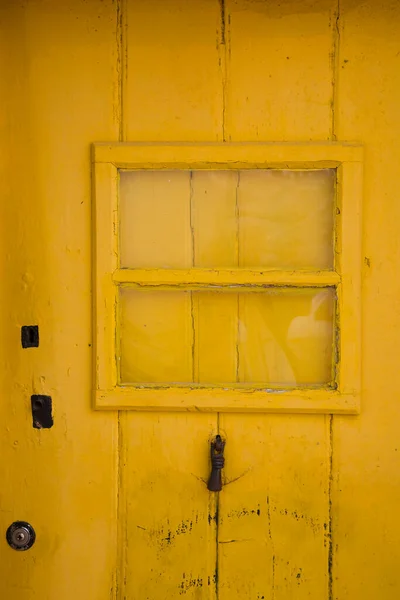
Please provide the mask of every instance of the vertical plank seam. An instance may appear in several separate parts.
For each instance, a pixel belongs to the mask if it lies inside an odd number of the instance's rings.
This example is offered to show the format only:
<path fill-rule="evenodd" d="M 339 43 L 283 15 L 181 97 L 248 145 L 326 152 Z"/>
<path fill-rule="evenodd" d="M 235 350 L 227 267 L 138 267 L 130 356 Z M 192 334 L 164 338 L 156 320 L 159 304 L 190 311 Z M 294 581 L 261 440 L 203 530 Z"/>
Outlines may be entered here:
<path fill-rule="evenodd" d="M 127 537 L 125 473 L 126 456 L 125 437 L 126 412 L 118 411 L 117 417 L 118 421 L 117 430 L 117 450 L 118 454 L 117 461 L 117 554 L 115 596 L 115 600 L 124 600 L 126 596 L 127 544 Z M 127 61 L 126 28 L 126 0 L 116 0 L 116 40 L 117 108 L 116 113 L 118 128 L 118 140 L 121 142 L 125 140 L 124 98 Z"/>
<path fill-rule="evenodd" d="M 117 446 L 118 456 L 118 480 L 117 503 L 117 554 L 116 589 L 115 598 L 118 600 L 125 600 L 126 574 L 127 536 L 127 513 L 126 500 L 125 477 L 126 456 L 125 439 L 124 430 L 125 432 L 125 420 L 126 412 L 122 411 L 118 411 L 118 442 Z"/>
<path fill-rule="evenodd" d="M 226 98 L 227 90 L 226 92 L 227 83 L 226 60 L 226 5 L 225 0 L 219 0 L 220 14 L 219 35 L 217 34 L 217 44 L 219 52 L 219 65 L 221 70 L 222 88 L 222 138 L 225 143 L 226 140 Z"/>
<path fill-rule="evenodd" d="M 271 600 L 275 600 L 275 552 L 273 539 L 272 534 L 271 520 L 270 499 L 269 494 L 267 497 L 267 508 L 268 530 L 268 537 L 270 541 L 271 547 L 272 556 L 271 561 Z"/>
<path fill-rule="evenodd" d="M 328 600 L 333 600 L 333 522 L 332 496 L 333 490 L 333 417 L 332 413 L 329 417 L 329 459 L 328 494 Z"/>
<path fill-rule="evenodd" d="M 236 252 L 237 266 L 239 269 L 240 265 L 240 221 L 239 198 L 240 176 L 240 170 L 237 173 L 237 181 L 235 193 L 235 206 L 236 226 L 237 224 L 236 231 L 236 249 L 235 247 Z"/>
<path fill-rule="evenodd" d="M 332 42 L 331 60 L 332 80 L 331 116 L 331 134 L 330 136 L 333 141 L 337 140 L 337 126 L 338 114 L 337 98 L 338 90 L 339 68 L 339 56 L 340 34 L 340 0 L 337 0 L 337 3 L 333 13 Z"/>
<path fill-rule="evenodd" d="M 122 0 L 122 6 L 121 17 L 122 15 L 121 26 L 122 62 L 121 67 L 121 119 L 122 123 L 121 132 L 121 141 L 127 141 L 127 121 L 125 112 L 127 104 L 126 99 L 127 86 L 128 70 L 128 0 Z"/>
<path fill-rule="evenodd" d="M 216 556 L 215 561 L 216 559 L 214 579 L 215 583 L 215 596 L 216 600 L 219 600 L 219 507 L 220 499 L 219 492 L 217 492 L 216 505 L 215 511 L 216 533 Z"/>
<path fill-rule="evenodd" d="M 225 47 L 225 75 L 224 98 L 225 111 L 224 118 L 224 133 L 227 141 L 232 142 L 232 135 L 229 129 L 229 106 L 230 76 L 231 54 L 231 15 L 227 9 L 225 9 L 225 38 L 226 42 Z"/>
<path fill-rule="evenodd" d="M 240 268 L 240 222 L 239 199 L 240 173 L 238 170 L 237 175 L 237 180 L 235 198 L 235 204 L 236 228 L 236 251 L 237 267 Z M 237 297 L 237 320 L 236 343 L 236 382 L 240 382 L 240 356 L 239 352 L 240 328 L 240 297 L 238 292 Z"/>
<path fill-rule="evenodd" d="M 126 19 L 127 13 L 127 9 L 126 0 L 116 0 L 116 37 L 117 59 L 116 72 L 117 70 L 117 111 L 118 133 L 118 138 L 120 142 L 126 140 L 125 120 L 124 116 L 125 106 L 126 76 L 127 78 L 127 23 Z"/>
<path fill-rule="evenodd" d="M 220 492 L 217 492 L 216 497 L 215 517 L 216 529 L 216 543 L 215 572 L 214 576 L 215 584 L 215 599 L 219 600 L 219 520 L 220 498 Z M 220 413 L 217 413 L 217 433 L 220 434 Z"/>
<path fill-rule="evenodd" d="M 192 346 L 191 350 L 192 356 L 192 381 L 197 383 L 198 377 L 198 368 L 196 368 L 196 328 L 195 309 L 194 305 L 195 299 L 193 289 L 190 293 L 191 321 L 192 335 Z M 195 243 L 195 235 L 193 215 L 193 171 L 189 171 L 189 178 L 190 189 L 189 202 L 189 210 L 190 212 L 189 217 L 190 223 L 191 245 L 192 256 L 191 265 L 194 268 L 196 264 Z"/>
<path fill-rule="evenodd" d="M 332 48 L 332 90 L 331 113 L 331 140 L 336 142 L 338 134 L 338 97 L 339 75 L 340 37 L 341 16 L 340 11 L 340 0 L 337 0 L 336 7 L 334 13 Z M 329 466 L 328 489 L 328 600 L 333 600 L 333 567 L 334 557 L 333 526 L 333 502 L 332 498 L 333 492 L 333 447 L 334 441 L 333 437 L 334 417 L 331 413 L 329 416 Z"/>
<path fill-rule="evenodd" d="M 193 171 L 190 171 L 189 174 L 190 194 L 189 205 L 190 217 L 189 215 L 190 220 L 191 240 L 192 262 L 192 267 L 196 266 L 195 240 L 194 216 L 193 215 Z"/>
<path fill-rule="evenodd" d="M 226 11 L 225 0 L 219 0 L 220 4 L 220 8 L 221 26 L 221 45 L 225 45 L 225 40 L 226 20 Z"/>
<path fill-rule="evenodd" d="M 196 328 L 195 309 L 194 305 L 195 301 L 194 294 L 193 290 L 190 291 L 191 315 L 192 342 L 191 355 L 192 353 L 192 379 L 193 383 L 198 383 L 198 369 L 196 365 Z"/>
<path fill-rule="evenodd" d="M 116 63 L 117 83 L 116 81 L 117 89 L 117 100 L 116 115 L 118 127 L 118 140 L 122 142 L 122 103 L 123 76 L 122 69 L 123 39 L 122 28 L 122 0 L 117 0 L 116 3 Z"/>

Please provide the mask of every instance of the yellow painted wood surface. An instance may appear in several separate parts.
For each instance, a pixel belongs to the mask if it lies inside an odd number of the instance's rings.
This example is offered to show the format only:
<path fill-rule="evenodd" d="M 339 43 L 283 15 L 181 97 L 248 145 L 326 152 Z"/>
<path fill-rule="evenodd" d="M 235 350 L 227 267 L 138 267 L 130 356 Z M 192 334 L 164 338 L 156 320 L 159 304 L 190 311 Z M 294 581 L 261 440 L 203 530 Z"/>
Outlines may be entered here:
<path fill-rule="evenodd" d="M 362 160 L 363 152 L 359 142 L 350 141 L 336 142 L 316 142 L 304 140 L 297 142 L 283 142 L 262 138 L 258 141 L 248 142 L 244 137 L 242 141 L 226 144 L 214 141 L 197 143 L 183 141 L 166 143 L 157 139 L 151 141 L 139 142 L 126 142 L 115 144 L 100 142 L 94 144 L 92 155 L 94 162 L 110 162 L 122 169 L 153 169 L 188 168 L 187 164 L 198 170 L 220 169 L 225 170 L 227 165 L 231 168 L 243 169 L 267 167 L 281 169 L 283 163 L 287 169 L 326 169 L 338 167 L 341 162 L 358 162 Z"/>
<path fill-rule="evenodd" d="M 118 192 L 118 177 L 117 170 L 111 164 L 97 164 L 94 170 L 93 177 L 93 205 L 95 213 L 92 224 L 93 255 L 92 279 L 94 291 L 93 305 L 94 309 L 93 321 L 94 337 L 97 349 L 93 366 L 95 376 L 101 386 L 108 389 L 117 384 L 117 367 L 115 357 L 117 350 L 115 335 L 115 317 L 117 297 L 117 291 L 113 283 L 111 273 L 116 271 L 119 265 L 118 236 L 114 234 L 118 229 L 118 221 L 112 200 Z M 110 245 L 103 244 L 103 240 L 109 238 Z"/>
<path fill-rule="evenodd" d="M 128 140 L 147 141 L 205 141 L 222 140 L 223 88 L 220 63 L 221 49 L 220 39 L 221 31 L 220 4 L 214 0 L 189 4 L 184 0 L 173 0 L 167 3 L 156 0 L 141 0 L 126 3 L 127 34 L 126 39 L 126 81 L 124 85 L 124 129 Z"/>
<path fill-rule="evenodd" d="M 398 407 L 396 385 L 399 339 L 397 156 L 399 141 L 399 8 L 395 2 L 364 0 L 291 0 L 275 3 L 252 0 L 150 1 L 29 1 L 19 4 L 6 0 L 0 4 L 1 47 L 1 150 L 2 240 L 1 447 L 0 526 L 1 531 L 0 596 L 17 600 L 134 600 L 172 598 L 199 600 L 317 598 L 321 600 L 392 600 L 400 595 L 399 552 L 399 486 Z M 153 142 L 223 142 L 269 142 L 268 161 L 278 165 L 289 150 L 277 142 L 291 141 L 287 167 L 334 168 L 338 165 L 334 143 L 325 147 L 325 160 L 313 157 L 313 142 L 347 142 L 348 161 L 360 162 L 353 140 L 366 146 L 364 176 L 354 163 L 348 184 L 355 194 L 341 239 L 353 239 L 360 202 L 354 178 L 364 177 L 362 303 L 362 411 L 356 416 L 224 413 L 218 392 L 213 414 L 199 414 L 205 405 L 187 401 L 188 414 L 167 412 L 156 390 L 146 390 L 155 412 L 129 411 L 124 389 L 110 401 L 98 395 L 97 404 L 110 410 L 95 412 L 91 406 L 91 239 L 90 144 L 104 141 L 95 150 L 98 162 L 120 164 L 126 150 L 109 147 L 115 141 L 149 141 L 148 148 L 134 147 L 131 158 L 143 167 L 157 169 Z M 226 439 L 225 487 L 218 498 L 206 491 L 209 439 L 219 430 Z M 208 267 L 229 267 L 233 242 L 206 253 L 204 242 L 216 235 L 210 229 L 195 248 L 202 279 L 225 278 L 228 286 L 233 274 L 205 272 Z M 30 552 L 16 553 L 6 546 L 4 531 L 15 518 L 32 521 L 38 538 Z M 32 429 L 29 401 L 32 392 L 53 395 L 55 425 L 51 430 Z M 346 318 L 341 327 L 355 339 L 361 326 L 358 298 L 339 291 L 339 308 Z M 232 372 L 233 356 L 215 352 L 193 370 L 197 380 L 203 370 L 214 377 Z M 20 325 L 40 324 L 41 340 L 39 349 L 21 350 Z M 348 282 L 362 272 L 340 245 L 334 260 Z M 224 160 L 244 169 L 249 148 L 244 145 L 221 150 Z M 144 268 L 141 272 L 116 270 L 115 283 L 155 277 Z M 352 347 L 341 362 L 350 388 L 356 385 Z M 165 285 L 175 285 L 193 259 L 188 246 L 185 265 L 176 265 Z M 197 227 L 226 213 L 226 203 L 197 216 Z M 160 152 L 168 169 L 180 157 L 176 146 L 167 143 Z M 294 399 L 281 401 L 281 412 L 293 411 Z M 210 325 L 221 319 L 214 303 L 211 308 Z M 191 156 L 205 162 L 210 150 L 205 146 L 201 157 Z M 178 402 L 186 402 L 183 390 L 177 389 Z M 229 333 L 231 307 L 224 312 Z M 117 376 L 110 366 L 109 381 Z M 201 320 L 201 306 L 193 314 Z M 219 168 L 215 162 L 201 168 Z M 165 251 L 173 252 L 174 239 Z"/>
<path fill-rule="evenodd" d="M 307 476 L 301 464 L 304 459 L 300 443 L 290 444 L 290 427 L 287 416 L 273 415 L 273 421 L 267 416 L 259 418 L 246 415 L 221 415 L 220 428 L 227 438 L 226 455 L 226 478 L 242 477 L 228 485 L 221 494 L 219 540 L 253 540 L 219 544 L 220 598 L 271 598 L 278 600 L 309 595 L 329 600 L 329 544 L 324 547 L 324 531 L 315 534 L 310 530 L 296 535 L 290 523 L 275 514 L 296 498 L 296 505 L 301 506 L 299 493 L 300 481 L 288 473 L 298 465 L 303 477 Z M 283 6 L 243 0 L 227 4 L 228 75 L 227 92 L 227 140 L 327 139 L 330 128 L 330 72 L 329 55 L 331 48 L 330 12 L 334 5 L 300 7 L 300 3 L 287 3 Z M 295 424 L 296 436 L 306 437 L 308 448 L 315 448 L 316 464 L 323 465 L 319 494 L 312 494 L 310 479 L 306 485 L 310 492 L 305 513 L 309 517 L 327 515 L 329 509 L 327 477 L 330 469 L 326 451 L 329 440 L 324 418 L 298 418 Z M 302 22 L 310 32 L 318 30 L 318 40 L 312 34 L 307 36 L 307 44 L 298 42 Z M 297 576 L 306 556 L 310 585 Z M 306 81 L 313 81 L 315 93 L 308 93 Z M 279 465 L 279 446 L 282 442 L 283 464 Z M 293 98 L 294 110 L 286 110 L 290 104 L 287 93 Z M 309 72 L 309 78 L 300 75 L 305 65 Z M 273 444 L 268 462 L 268 438 Z M 285 548 L 289 549 L 290 558 L 284 560 Z M 229 439 L 233 446 L 231 458 L 228 449 Z M 265 432 L 271 426 L 271 439 Z M 293 69 L 293 56 L 298 64 Z M 286 27 L 293 18 L 293 26 Z"/>
<path fill-rule="evenodd" d="M 226 447 L 226 484 L 221 494 L 219 507 L 220 523 L 218 532 L 219 584 L 219 599 L 263 598 L 327 598 L 327 575 L 329 528 L 328 486 L 329 418 L 301 417 L 272 415 L 264 418 L 252 415 L 222 415 L 220 421 L 220 429 L 230 442 L 231 448 Z"/>
<path fill-rule="evenodd" d="M 178 286 L 184 284 L 194 287 L 198 287 L 206 285 L 221 286 L 231 286 L 235 283 L 243 288 L 250 287 L 255 291 L 262 290 L 264 286 L 314 287 L 333 286 L 340 282 L 340 276 L 334 271 L 292 271 L 253 269 L 193 269 L 189 270 L 179 269 L 118 269 L 111 275 L 115 283 L 164 287 Z M 219 252 L 224 252 L 224 245 L 220 245 Z"/>
<path fill-rule="evenodd" d="M 95 397 L 97 409 L 115 410 L 116 409 L 138 411 L 178 411 L 201 412 L 234 412 L 238 413 L 249 412 L 263 413 L 312 414 L 358 414 L 360 410 L 359 395 L 353 392 L 344 394 L 332 389 L 295 389 L 265 388 L 265 385 L 253 385 L 251 391 L 245 389 L 248 385 L 238 385 L 229 388 L 229 396 L 226 392 L 227 388 L 217 384 L 205 387 L 185 384 L 178 385 L 162 384 L 157 383 L 133 388 L 122 385 L 111 391 L 97 391 Z"/>
<path fill-rule="evenodd" d="M 150 414 L 128 415 L 124 430 L 125 472 L 125 489 L 123 493 L 123 512 L 120 517 L 124 531 L 122 541 L 126 545 L 125 558 L 121 575 L 121 597 L 136 598 L 164 596 L 176 600 L 185 597 L 196 599 L 200 597 L 215 598 L 216 540 L 217 520 L 215 498 L 206 488 L 205 482 L 209 474 L 208 453 L 204 451 L 204 442 L 216 433 L 216 418 L 212 415 L 198 415 Z"/>
<path fill-rule="evenodd" d="M 338 32 L 340 36 L 337 71 L 338 83 L 336 105 L 337 137 L 366 140 L 365 187 L 363 214 L 363 307 L 362 316 L 363 338 L 363 392 L 361 417 L 357 420 L 336 418 L 333 422 L 333 477 L 332 481 L 333 555 L 333 596 L 341 599 L 362 598 L 369 600 L 377 598 L 391 598 L 400 594 L 400 574 L 396 566 L 399 556 L 400 525 L 397 508 L 400 500 L 399 409 L 397 385 L 398 351 L 400 340 L 399 286 L 398 267 L 399 248 L 398 223 L 400 207 L 397 193 L 399 141 L 399 122 L 400 76 L 398 66 L 398 26 L 400 22 L 400 8 L 399 3 L 345 0 L 341 4 Z"/>
<path fill-rule="evenodd" d="M 226 96 L 226 139 L 235 141 L 242 140 L 290 140 L 312 141 L 330 139 L 331 130 L 332 73 L 331 66 L 336 3 L 329 0 L 307 0 L 301 3 L 296 0 L 286 0 L 280 4 L 249 0 L 226 0 L 226 28 L 225 35 L 227 59 Z"/>
<path fill-rule="evenodd" d="M 0 2 L 1 48 L 1 195 L 2 199 L 1 390 L 0 412 L 1 436 L 0 530 L 1 534 L 0 598 L 19 600 L 87 599 L 108 600 L 116 588 L 117 524 L 117 415 L 94 413 L 91 407 L 91 221 L 90 144 L 93 139 L 117 139 L 117 124 L 114 118 L 115 39 L 117 24 L 115 6 L 111 0 L 93 4 L 75 0 L 67 3 L 25 2 Z M 6 529 L 15 520 L 28 520 L 34 527 L 38 538 L 32 550 L 20 553 L 10 549 L 5 540 Z M 50 395 L 53 401 L 54 428 L 33 430 L 29 396 L 34 393 Z M 20 326 L 38 324 L 40 329 L 40 347 L 31 349 L 21 349 Z"/>

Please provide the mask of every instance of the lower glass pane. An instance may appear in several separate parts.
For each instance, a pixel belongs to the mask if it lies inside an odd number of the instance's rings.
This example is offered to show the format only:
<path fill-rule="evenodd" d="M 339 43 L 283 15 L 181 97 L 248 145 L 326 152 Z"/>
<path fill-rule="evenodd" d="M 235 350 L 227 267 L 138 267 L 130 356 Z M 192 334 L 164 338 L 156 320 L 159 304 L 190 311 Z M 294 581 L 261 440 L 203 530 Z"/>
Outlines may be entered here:
<path fill-rule="evenodd" d="M 119 349 L 120 380 L 122 384 L 169 384 L 226 385 L 239 384 L 272 387 L 320 387 L 329 385 L 333 382 L 335 307 L 335 290 L 331 288 L 266 288 L 261 291 L 232 291 L 227 289 L 170 291 L 121 287 L 119 305 L 120 332 Z"/>

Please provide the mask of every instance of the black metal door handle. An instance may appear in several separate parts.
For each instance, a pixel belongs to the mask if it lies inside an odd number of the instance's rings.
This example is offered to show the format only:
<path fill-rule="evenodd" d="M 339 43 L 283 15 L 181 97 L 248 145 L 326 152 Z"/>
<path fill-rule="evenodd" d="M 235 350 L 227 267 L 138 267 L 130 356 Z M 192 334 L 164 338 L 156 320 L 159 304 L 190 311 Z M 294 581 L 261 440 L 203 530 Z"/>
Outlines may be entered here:
<path fill-rule="evenodd" d="M 221 471 L 224 466 L 224 454 L 225 440 L 224 442 L 219 434 L 215 436 L 215 440 L 211 442 L 211 462 L 212 468 L 210 476 L 207 487 L 209 491 L 217 492 L 222 490 L 222 480 Z"/>

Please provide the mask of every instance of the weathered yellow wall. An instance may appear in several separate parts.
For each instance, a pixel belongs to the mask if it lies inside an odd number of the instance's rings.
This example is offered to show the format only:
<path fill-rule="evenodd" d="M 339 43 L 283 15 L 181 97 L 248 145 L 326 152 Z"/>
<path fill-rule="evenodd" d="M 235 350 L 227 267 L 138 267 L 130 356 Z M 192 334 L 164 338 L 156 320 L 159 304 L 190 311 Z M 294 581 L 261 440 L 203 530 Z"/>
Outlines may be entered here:
<path fill-rule="evenodd" d="M 0 530 L 4 532 L 13 520 L 23 518 L 33 522 L 39 535 L 34 549 L 22 555 L 3 547 L 0 575 L 3 597 L 17 600 L 122 599 L 164 598 L 167 582 L 182 582 L 181 590 L 189 598 L 313 598 L 320 600 L 393 599 L 400 595 L 400 524 L 397 514 L 400 492 L 400 448 L 398 444 L 397 359 L 400 342 L 399 280 L 396 269 L 399 255 L 397 169 L 400 126 L 400 4 L 387 0 L 317 0 L 269 2 L 262 0 L 201 0 L 132 0 L 0 1 L 2 87 L 0 112 L 2 220 L 1 404 L 3 478 L 0 487 Z M 138 524 L 160 505 L 177 527 L 186 507 L 205 521 L 216 506 L 201 514 L 203 484 L 190 474 L 182 491 L 169 482 L 168 470 L 179 461 L 181 472 L 206 477 L 208 466 L 201 447 L 216 425 L 216 416 L 119 414 L 91 411 L 90 148 L 91 141 L 137 141 L 355 140 L 366 144 L 363 299 L 363 397 L 360 417 L 222 415 L 219 420 L 232 448 L 226 476 L 234 478 L 253 464 L 253 470 L 225 490 L 220 508 L 227 516 L 218 535 L 250 537 L 260 530 L 256 521 L 240 521 L 241 509 L 257 510 L 258 496 L 251 495 L 261 477 L 275 500 L 275 513 L 264 497 L 265 520 L 271 527 L 256 539 L 251 549 L 227 543 L 220 550 L 220 582 L 209 593 L 192 583 L 204 567 L 203 551 L 208 548 L 210 565 L 215 558 L 212 535 L 180 543 L 171 563 L 159 556 L 163 532 L 155 532 L 156 545 L 150 546 Z M 31 427 L 29 399 L 33 392 L 53 395 L 55 428 L 39 432 Z M 41 343 L 39 350 L 21 350 L 19 326 L 40 323 Z M 165 569 L 166 576 L 141 577 L 143 555 Z M 301 550 L 286 543 L 297 536 L 302 540 Z M 146 487 L 149 471 L 155 476 L 153 492 Z M 289 565 L 278 557 L 296 557 Z"/>

